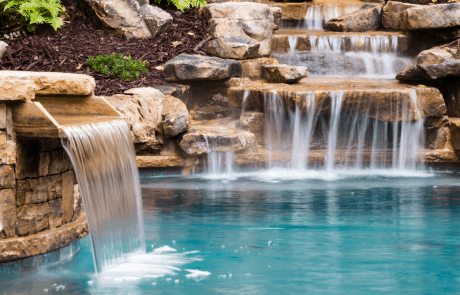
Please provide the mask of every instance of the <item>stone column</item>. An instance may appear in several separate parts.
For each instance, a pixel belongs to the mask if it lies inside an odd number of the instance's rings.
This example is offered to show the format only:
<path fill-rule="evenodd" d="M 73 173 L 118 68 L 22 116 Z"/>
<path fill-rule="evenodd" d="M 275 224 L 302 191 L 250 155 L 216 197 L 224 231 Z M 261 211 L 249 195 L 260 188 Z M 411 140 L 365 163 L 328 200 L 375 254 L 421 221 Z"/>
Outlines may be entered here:
<path fill-rule="evenodd" d="M 12 108 L 5 103 L 0 103 L 0 239 L 10 238 L 16 236 L 15 227 L 17 218 L 16 211 L 16 199 L 15 195 L 16 183 L 15 175 L 16 151 L 15 134 L 13 133 Z"/>

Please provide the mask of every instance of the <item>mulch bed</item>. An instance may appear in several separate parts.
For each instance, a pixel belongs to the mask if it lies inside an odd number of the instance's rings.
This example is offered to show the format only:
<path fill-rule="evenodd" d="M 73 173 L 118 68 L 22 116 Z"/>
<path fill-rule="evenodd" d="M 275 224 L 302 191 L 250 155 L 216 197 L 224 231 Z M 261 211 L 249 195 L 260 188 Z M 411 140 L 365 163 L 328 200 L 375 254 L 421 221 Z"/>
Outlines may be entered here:
<path fill-rule="evenodd" d="M 108 96 L 123 92 L 127 89 L 138 87 L 151 87 L 166 84 L 161 71 L 156 70 L 155 67 L 162 65 L 168 60 L 183 53 L 198 54 L 193 50 L 200 42 L 208 37 L 208 25 L 206 20 L 198 13 L 198 9 L 189 9 L 182 13 L 177 10 L 170 10 L 168 6 L 165 10 L 173 16 L 173 27 L 169 32 L 156 37 L 127 39 L 122 35 L 114 34 L 104 31 L 100 25 L 94 22 L 89 18 L 73 20 L 63 26 L 56 32 L 52 29 L 42 29 L 34 35 L 7 40 L 1 39 L 9 44 L 8 53 L 12 56 L 14 65 L 5 54 L 0 62 L 0 70 L 6 70 L 61 72 L 87 74 L 93 76 L 96 80 L 95 94 Z M 128 82 L 118 77 L 108 76 L 98 73 L 87 63 L 87 56 L 108 55 L 113 53 L 120 53 L 126 56 L 130 54 L 132 58 L 149 62 L 151 70 Z M 71 17 L 75 10 L 75 6 L 67 5 L 62 1 Z"/>

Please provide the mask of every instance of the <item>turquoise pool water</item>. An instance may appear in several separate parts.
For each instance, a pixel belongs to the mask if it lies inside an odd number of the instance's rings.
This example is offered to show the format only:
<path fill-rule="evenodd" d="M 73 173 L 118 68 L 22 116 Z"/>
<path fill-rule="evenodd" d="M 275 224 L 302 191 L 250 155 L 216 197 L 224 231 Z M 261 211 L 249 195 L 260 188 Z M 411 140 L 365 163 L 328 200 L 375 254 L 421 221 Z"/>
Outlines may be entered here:
<path fill-rule="evenodd" d="M 460 292 L 460 206 L 460 177 L 456 174 L 366 173 L 359 176 L 352 172 L 332 174 L 279 171 L 213 176 L 169 177 L 142 179 L 147 246 L 148 254 L 131 258 L 130 262 L 96 277 L 94 271 L 89 238 L 82 239 L 82 250 L 74 259 L 21 277 L 0 277 L 0 294 L 437 294 L 451 294 Z"/>

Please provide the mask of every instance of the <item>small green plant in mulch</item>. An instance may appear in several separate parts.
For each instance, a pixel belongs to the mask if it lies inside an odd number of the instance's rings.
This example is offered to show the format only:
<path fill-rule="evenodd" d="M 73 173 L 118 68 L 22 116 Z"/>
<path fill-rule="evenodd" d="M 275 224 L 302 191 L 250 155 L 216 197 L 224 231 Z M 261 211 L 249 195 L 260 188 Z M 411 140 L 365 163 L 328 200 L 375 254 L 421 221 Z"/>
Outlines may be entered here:
<path fill-rule="evenodd" d="M 112 55 L 101 55 L 94 57 L 88 57 L 87 62 L 93 67 L 95 71 L 101 73 L 105 75 L 112 75 L 116 77 L 118 76 L 125 80 L 129 78 L 135 78 L 139 76 L 139 73 L 148 72 L 148 70 L 145 65 L 145 63 L 138 60 L 133 60 L 130 55 L 127 57 L 125 57 L 121 54 L 114 54 Z"/>
<path fill-rule="evenodd" d="M 6 26 L 10 25 L 10 21 L 14 25 L 20 25 L 25 24 L 30 32 L 34 32 L 37 24 L 48 23 L 56 30 L 63 25 L 63 21 L 59 16 L 66 14 L 60 1 L 61 0 L 0 0 L 0 17 Z"/>

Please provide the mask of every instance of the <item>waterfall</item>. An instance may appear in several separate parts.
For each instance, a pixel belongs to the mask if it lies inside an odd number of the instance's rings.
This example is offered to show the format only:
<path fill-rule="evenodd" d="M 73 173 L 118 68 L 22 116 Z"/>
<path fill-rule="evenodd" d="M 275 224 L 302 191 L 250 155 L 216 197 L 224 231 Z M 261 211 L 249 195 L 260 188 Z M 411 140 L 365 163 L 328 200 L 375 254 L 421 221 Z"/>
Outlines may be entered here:
<path fill-rule="evenodd" d="M 356 109 L 347 105 L 345 91 L 330 92 L 330 97 L 326 100 L 321 101 L 316 99 L 315 92 L 298 93 L 293 108 L 287 106 L 285 99 L 291 99 L 293 94 L 285 93 L 279 95 L 275 92 L 265 94 L 266 147 L 269 167 L 280 167 L 279 155 L 291 154 L 291 159 L 286 165 L 294 170 L 323 169 L 329 173 L 347 168 L 366 169 L 414 170 L 423 168 L 423 162 L 417 156 L 423 146 L 423 121 L 417 106 L 417 97 L 415 89 L 407 93 L 408 99 L 394 105 L 384 106 L 380 110 L 374 101 L 360 102 L 360 108 Z M 383 121 L 378 120 L 380 112 L 385 112 L 393 120 Z M 323 107 L 327 100 L 331 108 Z M 413 111 L 415 110 L 415 121 Z"/>
<path fill-rule="evenodd" d="M 322 4 L 318 5 L 308 5 L 308 7 L 304 19 L 303 24 L 299 23 L 298 29 L 317 30 L 322 30 L 324 25 L 331 19 L 354 11 L 360 8 L 360 5 L 354 5 L 344 4 L 340 5 L 334 4 Z M 301 11 L 301 15 L 303 14 Z"/>
<path fill-rule="evenodd" d="M 120 264 L 126 262 L 131 255 L 145 252 L 145 243 L 142 212 L 142 202 L 138 170 L 137 168 L 134 147 L 128 125 L 123 119 L 111 121 L 63 127 L 63 130 L 67 138 L 62 139 L 62 144 L 70 157 L 80 186 L 89 227 L 95 268 L 98 273 Z"/>
<path fill-rule="evenodd" d="M 234 152 L 229 151 L 227 152 L 219 152 L 215 151 L 214 144 L 211 142 L 206 134 L 203 134 L 206 144 L 207 149 L 210 151 L 207 155 L 207 161 L 204 166 L 207 174 L 216 175 L 224 173 L 229 173 L 233 172 Z"/>
<path fill-rule="evenodd" d="M 402 35 L 375 35 L 353 34 L 329 34 L 319 35 L 316 33 L 312 34 L 288 36 L 289 48 L 285 53 L 279 52 L 275 52 L 271 55 L 276 58 L 280 63 L 307 66 L 311 77 L 355 77 L 378 78 L 394 78 L 396 73 L 413 64 L 413 58 L 400 56 L 399 52 L 399 38 L 406 38 Z M 310 46 L 310 51 L 296 51 L 297 44 L 301 38 L 306 38 Z"/>

